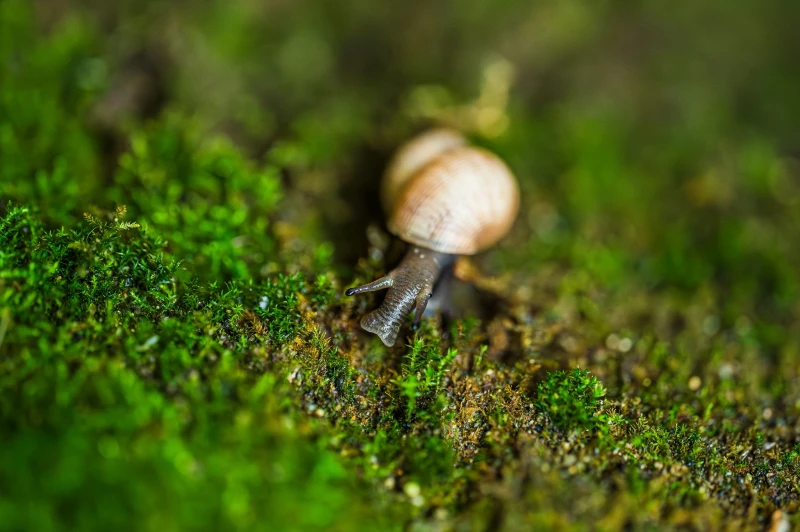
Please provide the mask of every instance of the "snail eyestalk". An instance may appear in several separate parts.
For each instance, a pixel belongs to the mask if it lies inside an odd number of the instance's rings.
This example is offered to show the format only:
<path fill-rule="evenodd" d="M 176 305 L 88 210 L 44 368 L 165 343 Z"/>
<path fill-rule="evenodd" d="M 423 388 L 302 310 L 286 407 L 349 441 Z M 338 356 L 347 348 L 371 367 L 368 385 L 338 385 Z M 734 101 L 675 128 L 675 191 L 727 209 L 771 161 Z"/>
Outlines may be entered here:
<path fill-rule="evenodd" d="M 391 276 L 385 276 L 379 279 L 361 286 L 355 287 L 347 290 L 345 295 L 349 296 L 383 289 L 391 287 L 393 283 Z"/>
<path fill-rule="evenodd" d="M 398 266 L 387 275 L 373 282 L 346 290 L 347 296 L 389 288 L 387 295 L 379 308 L 368 314 L 361 321 L 362 328 L 379 336 L 385 345 L 393 347 L 403 321 L 413 307 L 415 307 L 414 328 L 418 326 L 433 291 L 433 287 L 442 269 L 449 266 L 452 262 L 455 256 L 420 247 L 413 246 Z"/>

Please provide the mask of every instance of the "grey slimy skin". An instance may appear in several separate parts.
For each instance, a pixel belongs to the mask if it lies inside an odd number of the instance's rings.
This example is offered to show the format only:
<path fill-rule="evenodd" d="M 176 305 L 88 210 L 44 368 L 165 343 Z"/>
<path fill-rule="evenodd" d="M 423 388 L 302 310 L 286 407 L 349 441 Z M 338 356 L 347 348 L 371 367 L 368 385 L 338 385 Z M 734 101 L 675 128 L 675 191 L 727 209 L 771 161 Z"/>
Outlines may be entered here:
<path fill-rule="evenodd" d="M 399 265 L 387 275 L 370 283 L 349 289 L 344 293 L 348 296 L 389 288 L 386 296 L 380 307 L 365 316 L 361 321 L 362 328 L 379 336 L 386 346 L 393 346 L 395 342 L 404 319 L 411 310 L 415 307 L 414 328 L 418 326 L 433 292 L 433 288 L 443 268 L 450 267 L 456 256 L 430 250 L 419 246 L 413 246 L 407 253 Z"/>

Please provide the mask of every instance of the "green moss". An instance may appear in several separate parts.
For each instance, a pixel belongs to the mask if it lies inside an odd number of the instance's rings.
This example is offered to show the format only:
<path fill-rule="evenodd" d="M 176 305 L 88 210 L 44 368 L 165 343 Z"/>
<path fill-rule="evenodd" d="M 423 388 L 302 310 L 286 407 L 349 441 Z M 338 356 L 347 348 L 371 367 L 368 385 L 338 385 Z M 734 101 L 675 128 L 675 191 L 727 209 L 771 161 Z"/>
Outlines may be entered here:
<path fill-rule="evenodd" d="M 456 349 L 450 348 L 443 354 L 437 338 L 419 336 L 414 338 L 410 352 L 405 355 L 400 374 L 397 379 L 391 382 L 396 386 L 399 393 L 406 401 L 406 416 L 410 418 L 419 415 L 424 415 L 427 406 L 437 401 L 441 392 L 445 376 L 457 354 Z M 423 405 L 422 409 L 417 408 L 419 402 Z"/>
<path fill-rule="evenodd" d="M 602 401 L 606 394 L 606 390 L 600 382 L 586 370 L 575 368 L 570 372 L 558 371 L 549 374 L 547 380 L 538 386 L 536 407 L 548 415 L 553 423 L 563 430 L 595 431 L 607 423 L 607 417 L 602 411 Z"/>
<path fill-rule="evenodd" d="M 308 425 L 308 421 L 281 412 L 278 399 L 285 391 L 272 374 L 247 370 L 245 345 L 257 345 L 258 336 L 278 341 L 298 327 L 297 294 L 305 286 L 300 276 L 280 277 L 250 291 L 269 297 L 257 310 L 270 321 L 262 331 L 241 325 L 248 299 L 242 286 L 183 287 L 173 276 L 176 265 L 165 265 L 159 251 L 162 246 L 130 223 L 90 217 L 74 231 L 46 232 L 28 208 L 10 206 L 0 224 L 0 305 L 5 325 L 1 352 L 17 354 L 4 357 L 0 369 L 3 399 L 0 403 L 3 447 L 11 452 L 0 464 L 4 488 L 0 508 L 6 526 L 28 528 L 102 528 L 125 525 L 132 519 L 158 527 L 233 527 L 335 526 L 345 506 L 354 511 L 349 494 L 352 481 L 333 454 L 304 440 L 285 440 L 284 424 Z M 98 505 L 85 506 L 78 502 L 89 497 Z"/>
<path fill-rule="evenodd" d="M 132 133 L 130 139 L 130 151 L 122 155 L 115 181 L 118 187 L 109 192 L 109 196 L 128 206 L 138 220 L 167 238 L 169 252 L 183 262 L 185 269 L 204 278 L 218 280 L 251 278 L 260 272 L 255 267 L 264 264 L 274 252 L 275 242 L 269 237 L 270 223 L 269 218 L 281 196 L 278 169 L 267 166 L 258 166 L 247 160 L 225 138 L 199 139 L 197 124 L 190 120 L 171 114 L 155 124 Z"/>

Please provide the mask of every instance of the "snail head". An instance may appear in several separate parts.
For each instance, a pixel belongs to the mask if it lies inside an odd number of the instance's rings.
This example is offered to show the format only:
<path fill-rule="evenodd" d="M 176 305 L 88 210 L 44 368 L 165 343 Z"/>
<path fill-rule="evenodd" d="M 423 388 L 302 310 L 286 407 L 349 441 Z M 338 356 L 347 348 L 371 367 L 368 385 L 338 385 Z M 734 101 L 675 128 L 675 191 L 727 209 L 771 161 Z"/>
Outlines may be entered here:
<path fill-rule="evenodd" d="M 361 321 L 362 328 L 379 336 L 385 345 L 390 346 L 394 345 L 403 321 L 410 311 L 415 308 L 413 327 L 417 328 L 432 294 L 434 285 L 442 269 L 452 264 L 454 256 L 437 252 L 417 246 L 413 246 L 398 266 L 384 277 L 363 285 L 349 289 L 344 293 L 348 296 L 385 289 L 389 289 L 381 306 L 363 317 Z"/>

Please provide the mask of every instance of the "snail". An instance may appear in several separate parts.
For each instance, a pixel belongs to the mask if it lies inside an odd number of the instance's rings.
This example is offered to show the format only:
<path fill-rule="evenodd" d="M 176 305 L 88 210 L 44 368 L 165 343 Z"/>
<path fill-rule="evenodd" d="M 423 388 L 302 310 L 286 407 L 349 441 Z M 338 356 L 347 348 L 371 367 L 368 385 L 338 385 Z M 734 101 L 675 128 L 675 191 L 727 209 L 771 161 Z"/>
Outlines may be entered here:
<path fill-rule="evenodd" d="M 387 295 L 379 308 L 364 316 L 360 323 L 363 329 L 379 336 L 386 346 L 394 345 L 404 318 L 415 307 L 414 328 L 418 327 L 440 273 L 452 265 L 457 256 L 476 254 L 494 245 L 510 231 L 519 209 L 519 188 L 515 178 L 507 166 L 495 155 L 483 149 L 469 145 L 464 137 L 454 130 L 436 128 L 423 133 L 400 148 L 390 162 L 381 184 L 381 200 L 387 219 L 388 230 L 411 246 L 401 263 L 385 276 L 366 284 L 349 289 L 344 293 L 349 296 L 388 288 Z"/>

